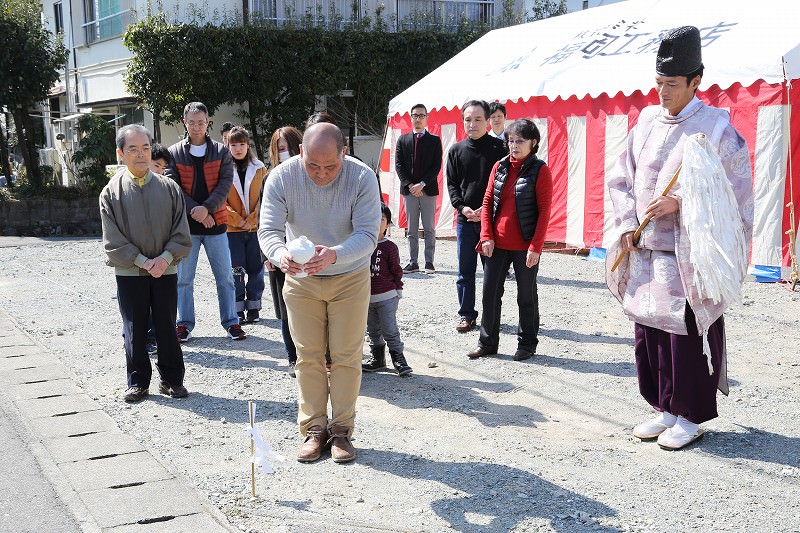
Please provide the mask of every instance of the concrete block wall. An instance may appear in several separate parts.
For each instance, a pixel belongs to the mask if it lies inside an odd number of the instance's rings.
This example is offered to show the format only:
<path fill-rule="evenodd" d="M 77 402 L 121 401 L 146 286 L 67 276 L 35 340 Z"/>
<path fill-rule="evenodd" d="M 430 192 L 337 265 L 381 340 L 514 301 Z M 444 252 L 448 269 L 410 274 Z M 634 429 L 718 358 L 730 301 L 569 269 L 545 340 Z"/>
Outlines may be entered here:
<path fill-rule="evenodd" d="M 77 199 L 25 199 L 16 201 L 0 201 L 0 235 L 9 236 L 68 236 L 101 235 L 101 225 L 97 198 L 79 198 Z"/>

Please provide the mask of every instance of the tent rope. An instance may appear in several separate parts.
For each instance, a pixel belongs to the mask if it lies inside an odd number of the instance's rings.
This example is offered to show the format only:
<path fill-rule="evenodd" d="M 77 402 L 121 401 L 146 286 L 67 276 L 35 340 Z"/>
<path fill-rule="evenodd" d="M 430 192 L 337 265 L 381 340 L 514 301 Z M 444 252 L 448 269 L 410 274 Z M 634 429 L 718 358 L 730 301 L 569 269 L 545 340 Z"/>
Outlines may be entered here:
<path fill-rule="evenodd" d="M 790 279 L 792 291 L 795 290 L 800 280 L 800 267 L 798 263 L 796 237 L 796 223 L 795 219 L 793 179 L 792 153 L 793 149 L 791 131 L 791 83 L 786 73 L 786 61 L 783 57 L 783 64 L 784 84 L 786 88 L 787 100 L 787 115 L 789 123 L 789 141 L 788 158 L 790 195 L 789 201 L 786 205 L 789 209 L 789 214 L 790 228 L 785 232 L 789 237 L 789 252 L 791 259 L 791 268 Z"/>

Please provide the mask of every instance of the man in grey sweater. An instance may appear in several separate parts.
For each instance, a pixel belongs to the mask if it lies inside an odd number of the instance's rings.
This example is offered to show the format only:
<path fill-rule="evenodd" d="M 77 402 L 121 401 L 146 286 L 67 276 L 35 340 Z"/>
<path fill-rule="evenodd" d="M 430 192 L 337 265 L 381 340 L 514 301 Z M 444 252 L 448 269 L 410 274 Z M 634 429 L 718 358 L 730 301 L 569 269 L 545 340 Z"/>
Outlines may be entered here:
<path fill-rule="evenodd" d="M 320 123 L 305 130 L 300 154 L 281 164 L 272 171 L 265 185 L 258 232 L 261 248 L 266 257 L 288 274 L 283 292 L 286 304 L 290 331 L 299 352 L 295 369 L 298 385 L 298 423 L 305 440 L 298 454 L 298 462 L 311 462 L 318 459 L 326 445 L 331 444 L 331 456 L 335 462 L 348 462 L 356 457 L 350 439 L 354 426 L 356 401 L 360 389 L 363 343 L 370 293 L 369 259 L 376 246 L 381 217 L 379 193 L 375 173 L 360 161 L 345 156 L 342 132 L 334 124 Z M 313 258 L 303 265 L 294 262 L 285 243 L 304 235 L 317 246 Z M 325 364 L 326 347 L 330 349 L 332 362 L 329 385 Z M 330 399 L 333 420 L 327 420 L 327 406 Z M 294 277 L 304 271 L 308 277 Z"/>
<path fill-rule="evenodd" d="M 126 355 L 128 388 L 124 396 L 126 402 L 138 402 L 147 396 L 152 370 L 146 347 L 148 324 L 151 313 L 155 328 L 158 351 L 157 367 L 161 378 L 159 389 L 163 393 L 176 398 L 186 397 L 188 393 L 183 384 L 184 366 L 181 350 L 173 330 L 177 308 L 177 263 L 189 254 L 192 246 L 182 192 L 175 182 L 150 170 L 152 136 L 142 125 L 129 125 L 120 129 L 116 138 L 118 156 L 127 168 L 113 177 L 102 191 L 99 198 L 104 247 L 108 265 L 115 267 L 118 303 L 122 317 L 124 342 Z"/>

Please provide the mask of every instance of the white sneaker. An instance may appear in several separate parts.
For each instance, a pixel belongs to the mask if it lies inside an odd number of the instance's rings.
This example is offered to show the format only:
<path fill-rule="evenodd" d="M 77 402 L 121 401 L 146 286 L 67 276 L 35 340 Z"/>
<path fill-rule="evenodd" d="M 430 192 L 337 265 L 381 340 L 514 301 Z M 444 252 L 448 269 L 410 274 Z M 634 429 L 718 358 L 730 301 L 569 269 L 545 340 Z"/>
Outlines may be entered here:
<path fill-rule="evenodd" d="M 670 450 L 678 450 L 686 446 L 702 437 L 704 431 L 698 424 L 694 424 L 682 417 L 678 417 L 678 421 L 670 428 L 659 435 L 657 442 L 660 447 Z"/>
<path fill-rule="evenodd" d="M 653 419 L 639 424 L 633 428 L 633 435 L 643 440 L 649 440 L 654 439 L 670 428 L 676 423 L 677 417 L 668 413 L 664 413 L 662 412 Z"/>

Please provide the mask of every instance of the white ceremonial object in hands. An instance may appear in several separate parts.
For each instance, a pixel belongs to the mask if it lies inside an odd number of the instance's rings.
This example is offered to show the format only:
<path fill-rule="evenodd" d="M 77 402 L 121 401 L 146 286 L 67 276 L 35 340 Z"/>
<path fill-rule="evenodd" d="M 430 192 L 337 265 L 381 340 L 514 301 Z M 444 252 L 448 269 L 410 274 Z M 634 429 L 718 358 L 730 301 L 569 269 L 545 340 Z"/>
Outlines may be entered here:
<path fill-rule="evenodd" d="M 741 302 L 742 283 L 746 275 L 748 263 L 748 245 L 737 201 L 719 156 L 703 134 L 696 134 L 687 139 L 683 160 L 683 170 L 679 179 L 682 200 L 681 211 L 681 220 L 686 229 L 690 244 L 690 261 L 694 269 L 693 281 L 701 298 L 729 304 Z"/>
<path fill-rule="evenodd" d="M 303 265 L 313 257 L 315 253 L 315 245 L 307 237 L 303 235 L 287 243 L 287 248 L 292 259 L 296 263 Z M 300 272 L 293 277 L 299 278 L 306 277 L 308 273 Z"/>

